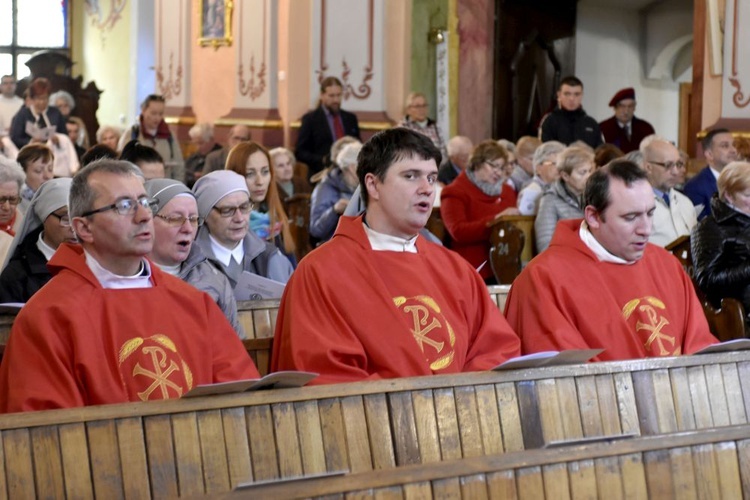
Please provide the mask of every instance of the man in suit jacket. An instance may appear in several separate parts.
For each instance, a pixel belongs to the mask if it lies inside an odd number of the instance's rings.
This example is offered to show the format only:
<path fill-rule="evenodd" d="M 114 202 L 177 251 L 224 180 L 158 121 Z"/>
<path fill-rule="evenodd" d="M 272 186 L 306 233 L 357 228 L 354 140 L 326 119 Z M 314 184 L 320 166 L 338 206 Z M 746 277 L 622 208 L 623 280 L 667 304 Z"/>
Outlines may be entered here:
<path fill-rule="evenodd" d="M 708 166 L 687 182 L 684 188 L 684 192 L 697 208 L 701 204 L 702 210 L 698 218 L 700 220 L 710 213 L 710 199 L 717 190 L 717 178 L 725 166 L 738 158 L 737 151 L 733 144 L 733 138 L 728 129 L 720 128 L 709 131 L 701 143 Z"/>
<path fill-rule="evenodd" d="M 625 154 L 639 149 L 639 145 L 644 138 L 655 133 L 651 124 L 634 116 L 634 112 L 636 108 L 635 92 L 633 88 L 626 88 L 617 92 L 610 101 L 609 106 L 614 108 L 614 116 L 600 123 L 600 128 L 606 142 L 618 146 Z"/>
<path fill-rule="evenodd" d="M 327 77 L 321 83 L 320 104 L 316 109 L 308 112 L 302 118 L 295 152 L 298 160 L 308 165 L 308 178 L 324 168 L 324 158 L 328 155 L 333 142 L 343 136 L 348 135 L 360 139 L 360 132 L 356 115 L 340 109 L 343 90 L 343 85 L 337 77 Z"/>

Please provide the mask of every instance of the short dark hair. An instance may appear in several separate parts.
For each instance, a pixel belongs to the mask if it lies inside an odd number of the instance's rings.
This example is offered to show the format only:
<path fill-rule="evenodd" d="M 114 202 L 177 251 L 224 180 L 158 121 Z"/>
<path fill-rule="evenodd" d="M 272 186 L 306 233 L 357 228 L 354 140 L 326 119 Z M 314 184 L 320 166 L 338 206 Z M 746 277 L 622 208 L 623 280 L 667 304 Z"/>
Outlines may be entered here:
<path fill-rule="evenodd" d="M 49 95 L 51 91 L 51 85 L 48 79 L 41 77 L 33 80 L 27 89 L 29 93 L 29 97 L 32 98 L 43 95 Z"/>
<path fill-rule="evenodd" d="M 130 140 L 124 147 L 119 159 L 128 161 L 134 164 L 138 165 L 142 162 L 149 163 L 159 162 L 160 163 L 164 163 L 163 157 L 153 148 L 142 144 L 135 140 Z"/>
<path fill-rule="evenodd" d="M 343 89 L 343 85 L 341 81 L 335 76 L 330 76 L 323 79 L 320 84 L 320 93 L 324 93 L 328 87 L 337 86 Z"/>
<path fill-rule="evenodd" d="M 573 87 L 579 86 L 583 89 L 583 84 L 581 80 L 575 76 L 571 75 L 565 77 L 561 80 L 557 90 L 561 90 L 563 85 L 567 85 Z"/>
<path fill-rule="evenodd" d="M 591 206 L 600 214 L 604 212 L 611 202 L 610 195 L 610 183 L 611 179 L 619 179 L 628 187 L 638 181 L 648 181 L 645 171 L 643 170 L 635 163 L 625 159 L 616 159 L 605 166 L 598 169 L 590 176 L 586 184 L 583 197 L 584 201 L 584 207 Z"/>
<path fill-rule="evenodd" d="M 389 168 L 395 163 L 404 159 L 415 158 L 423 160 L 434 160 L 437 166 L 441 161 L 442 156 L 430 138 L 420 133 L 402 127 L 398 127 L 379 132 L 363 145 L 357 159 L 357 174 L 361 189 L 361 195 L 365 206 L 367 206 L 369 199 L 365 183 L 365 176 L 370 173 L 376 176 L 379 180 L 383 181 Z"/>
<path fill-rule="evenodd" d="M 711 149 L 714 137 L 719 134 L 726 133 L 731 133 L 729 129 L 725 128 L 717 128 L 711 130 L 707 132 L 706 136 L 701 140 L 701 145 L 704 151 Z"/>
<path fill-rule="evenodd" d="M 69 196 L 69 213 L 71 218 L 78 217 L 92 209 L 98 193 L 90 186 L 88 180 L 91 175 L 98 172 L 110 173 L 126 177 L 138 175 L 135 168 L 130 162 L 110 159 L 101 159 L 91 163 L 76 173 L 72 181 Z"/>
<path fill-rule="evenodd" d="M 143 112 L 146 109 L 151 102 L 159 102 L 163 103 L 165 102 L 165 98 L 161 95 L 155 94 L 150 94 L 145 98 L 141 104 L 140 108 Z"/>
<path fill-rule="evenodd" d="M 44 144 L 34 143 L 29 143 L 21 148 L 16 159 L 23 169 L 26 172 L 30 164 L 40 159 L 46 163 L 54 160 L 54 156 L 52 150 Z"/>
<path fill-rule="evenodd" d="M 87 150 L 81 157 L 81 166 L 83 167 L 97 160 L 104 159 L 117 159 L 118 155 L 116 151 L 109 147 L 103 144 L 96 144 Z"/>

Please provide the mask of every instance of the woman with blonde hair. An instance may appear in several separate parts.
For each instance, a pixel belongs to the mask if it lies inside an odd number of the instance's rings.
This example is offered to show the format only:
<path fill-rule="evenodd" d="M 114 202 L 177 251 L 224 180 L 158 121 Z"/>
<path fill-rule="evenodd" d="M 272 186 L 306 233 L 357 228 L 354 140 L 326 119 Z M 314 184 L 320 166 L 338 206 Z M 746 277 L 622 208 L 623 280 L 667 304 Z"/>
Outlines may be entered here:
<path fill-rule="evenodd" d="M 750 308 L 750 162 L 730 162 L 722 171 L 717 180 L 718 192 L 714 194 L 711 200 L 710 214 L 699 222 L 691 234 L 691 246 L 694 268 L 694 279 L 700 289 L 715 307 L 719 307 L 723 297 L 731 297 L 742 301 L 745 311 L 745 321 L 747 325 Z"/>
<path fill-rule="evenodd" d="M 278 190 L 269 152 L 261 145 L 253 141 L 245 141 L 237 145 L 230 151 L 224 169 L 233 171 L 241 175 L 245 178 L 250 195 L 250 199 L 255 206 L 250 217 L 250 229 L 262 239 L 273 243 L 291 260 L 296 263 L 294 259 L 295 243 L 290 231 L 288 218 L 284 210 Z"/>

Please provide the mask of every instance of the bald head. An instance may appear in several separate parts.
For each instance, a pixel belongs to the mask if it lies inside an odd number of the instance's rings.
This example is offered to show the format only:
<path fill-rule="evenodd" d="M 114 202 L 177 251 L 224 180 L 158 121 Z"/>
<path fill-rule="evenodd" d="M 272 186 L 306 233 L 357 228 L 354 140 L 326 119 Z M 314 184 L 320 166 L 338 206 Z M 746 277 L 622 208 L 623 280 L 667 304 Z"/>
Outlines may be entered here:
<path fill-rule="evenodd" d="M 466 167 L 473 148 L 473 143 L 468 137 L 462 136 L 454 136 L 447 142 L 447 150 L 450 161 L 463 171 Z"/>
<path fill-rule="evenodd" d="M 235 125 L 230 129 L 230 133 L 228 141 L 229 148 L 232 148 L 238 144 L 242 142 L 250 140 L 250 130 L 247 126 L 243 125 Z"/>
<path fill-rule="evenodd" d="M 685 166 L 682 160 L 678 149 L 668 141 L 658 137 L 654 137 L 649 140 L 645 139 L 640 148 L 643 158 L 643 167 L 652 186 L 662 192 L 668 192 L 678 184 L 684 181 L 685 171 Z"/>

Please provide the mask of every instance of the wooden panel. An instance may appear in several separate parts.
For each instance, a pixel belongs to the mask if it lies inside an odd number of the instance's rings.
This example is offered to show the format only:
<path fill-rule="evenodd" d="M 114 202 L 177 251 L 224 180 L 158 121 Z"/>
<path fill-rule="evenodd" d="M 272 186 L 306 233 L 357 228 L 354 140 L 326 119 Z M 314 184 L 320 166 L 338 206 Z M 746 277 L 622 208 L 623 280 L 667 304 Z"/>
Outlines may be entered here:
<path fill-rule="evenodd" d="M 714 446 L 715 452 L 717 470 L 720 477 L 719 486 L 720 490 L 719 494 L 719 498 L 742 498 L 742 485 L 738 457 L 738 450 L 735 442 L 727 442 L 725 443 L 718 443 Z"/>
<path fill-rule="evenodd" d="M 477 402 L 474 387 L 470 386 L 458 387 L 454 389 L 458 420 L 458 427 L 461 441 L 462 457 L 471 457 L 484 455 L 483 442 L 483 438 L 479 421 Z"/>
<path fill-rule="evenodd" d="M 690 391 L 693 404 L 693 409 L 695 416 L 695 423 L 698 428 L 703 428 L 713 426 L 713 421 L 708 394 L 708 389 L 704 372 L 703 367 L 692 367 L 687 369 Z M 720 388 L 711 388 L 717 390 Z"/>
<path fill-rule="evenodd" d="M 648 498 L 648 492 L 642 454 L 638 453 L 636 454 L 624 455 L 619 458 L 620 462 L 620 468 L 622 476 L 622 481 L 624 498 Z"/>
<path fill-rule="evenodd" d="M 150 494 L 148 483 L 142 480 L 148 473 L 145 444 L 145 438 L 143 432 L 143 425 L 140 417 L 118 419 L 117 424 L 117 434 L 120 459 L 122 470 L 124 492 L 125 498 L 131 498 L 135 499 L 148 498 Z"/>
<path fill-rule="evenodd" d="M 582 425 L 582 431 L 585 436 L 598 436 L 603 435 L 603 430 L 602 421 L 596 386 L 596 382 L 593 376 L 588 377 L 580 377 L 576 379 L 576 383 L 578 392 L 578 402 Z"/>
<path fill-rule="evenodd" d="M 748 421 L 745 411 L 742 390 L 738 370 L 736 364 L 722 364 L 721 368 L 728 408 L 730 424 L 733 425 L 746 424 Z"/>
<path fill-rule="evenodd" d="M 90 465 L 85 425 L 80 423 L 59 426 L 59 435 L 63 467 L 63 472 L 65 476 L 65 493 L 68 498 L 93 498 L 93 486 L 90 474 Z"/>
<path fill-rule="evenodd" d="M 486 475 L 489 496 L 493 499 L 510 499 L 519 497 L 516 487 L 515 475 L 512 470 L 504 470 L 506 471 L 493 472 Z"/>
<path fill-rule="evenodd" d="M 608 457 L 604 458 L 599 458 L 594 460 L 594 465 L 598 491 L 605 495 L 608 500 L 616 500 L 624 498 L 624 493 L 622 473 L 618 457 Z"/>
<path fill-rule="evenodd" d="M 641 434 L 641 430 L 639 425 L 638 412 L 633 381 L 631 373 L 616 373 L 613 375 L 617 400 L 617 405 L 620 415 L 620 423 L 622 432 L 626 434 Z"/>
<path fill-rule="evenodd" d="M 460 434 L 458 428 L 456 406 L 453 391 L 452 389 L 447 388 L 445 389 L 439 389 L 434 391 L 434 397 L 438 428 L 441 454 L 443 460 L 456 459 L 461 457 L 461 447 Z"/>
<path fill-rule="evenodd" d="M 390 419 L 393 435 L 399 438 L 394 440 L 395 461 L 397 465 L 403 465 L 420 463 L 421 459 L 414 406 L 412 402 L 412 398 L 410 392 L 400 392 L 388 395 L 388 400 L 390 408 Z"/>
<path fill-rule="evenodd" d="M 123 480 L 119 457 L 116 427 L 114 420 L 91 422 L 87 425 L 87 430 L 91 460 L 90 464 L 92 469 L 95 496 L 102 498 L 123 498 Z"/>
<path fill-rule="evenodd" d="M 545 443 L 545 437 L 542 424 L 541 415 L 541 410 L 538 403 L 537 387 L 535 381 L 521 381 L 516 384 L 519 413 L 519 420 L 524 423 L 521 427 L 523 439 L 523 446 L 519 449 L 530 449 L 542 447 Z M 509 431 L 505 425 L 506 421 L 503 419 L 504 436 L 509 437 Z M 510 450 L 515 449 L 508 446 L 506 440 L 506 450 Z M 500 399 L 500 392 L 498 396 Z"/>
<path fill-rule="evenodd" d="M 227 456 L 231 487 L 234 488 L 239 484 L 252 481 L 253 475 L 250 459 L 250 451 L 249 442 L 245 426 L 245 414 L 243 408 L 229 408 L 222 411 L 224 438 L 227 448 Z M 296 437 L 297 433 L 295 428 L 294 434 Z"/>
<path fill-rule="evenodd" d="M 698 498 L 712 499 L 713 498 L 720 498 L 720 491 L 719 476 L 717 468 L 717 463 L 714 448 L 712 444 L 706 444 L 692 447 L 693 462 L 695 473 L 695 482 Z"/>
<path fill-rule="evenodd" d="M 539 413 L 543 431 L 544 443 L 548 443 L 554 441 L 560 441 L 566 438 L 563 426 L 563 413 L 561 410 L 556 388 L 556 380 L 551 380 L 541 380 L 537 382 L 538 400 Z"/>
<path fill-rule="evenodd" d="M 153 498 L 174 498 L 178 496 L 179 492 L 177 477 L 177 468 L 172 429 L 172 421 L 169 415 L 156 415 L 144 419 L 144 425 L 146 438 L 149 474 Z"/>
<path fill-rule="evenodd" d="M 387 413 L 379 412 L 366 416 L 363 399 L 359 396 L 352 396 L 341 399 L 341 409 L 346 441 L 346 451 L 349 463 L 349 471 L 354 472 L 372 470 L 373 466 L 370 447 L 370 438 L 368 434 L 368 427 L 371 422 L 374 428 L 380 428 L 379 439 L 372 439 L 372 448 L 391 447 L 390 432 L 384 443 L 382 434 L 383 423 L 381 419 L 388 419 Z M 375 400 L 374 407 L 379 402 L 384 405 L 384 395 L 379 395 L 367 396 L 367 401 Z"/>
<path fill-rule="evenodd" d="M 674 399 L 677 424 L 678 428 L 683 430 L 696 429 L 696 423 L 694 410 L 687 370 L 684 368 L 676 368 L 670 371 L 670 374 L 673 391 L 672 389 Z"/>
<path fill-rule="evenodd" d="M 255 481 L 264 481 L 279 478 L 278 461 L 274 436 L 274 425 L 270 405 L 259 405 L 246 408 L 246 423 L 254 476 Z"/>
<path fill-rule="evenodd" d="M 671 459 L 669 450 L 657 450 L 644 453 L 644 463 L 646 470 L 646 481 L 649 494 L 651 498 L 677 498 L 673 481 Z"/>
<path fill-rule="evenodd" d="M 396 463 L 390 419 L 388 403 L 385 395 L 380 394 L 365 396 L 364 403 L 366 418 L 366 428 L 363 435 L 357 438 L 367 442 L 368 431 L 372 457 L 372 467 L 378 469 L 394 467 Z"/>
<path fill-rule="evenodd" d="M 297 429 L 298 429 L 293 403 L 281 403 L 272 407 L 272 413 L 275 438 L 275 446 L 278 456 L 278 460 L 280 477 L 289 477 L 302 476 L 304 472 L 301 455 Z"/>
<path fill-rule="evenodd" d="M 567 465 L 569 483 L 570 487 L 571 497 L 575 499 L 593 499 L 598 498 L 597 490 L 596 476 L 593 459 L 572 462 Z"/>
<path fill-rule="evenodd" d="M 199 412 L 197 416 L 198 430 L 205 488 L 207 494 L 213 494 L 230 490 L 230 478 L 221 412 L 217 410 Z"/>
<path fill-rule="evenodd" d="M 705 379 L 708 390 L 708 394 L 710 409 L 712 417 L 713 426 L 725 426 L 730 425 L 729 411 L 721 365 L 704 365 Z"/>
<path fill-rule="evenodd" d="M 36 495 L 41 498 L 60 498 L 64 496 L 64 486 L 63 482 L 60 444 L 57 427 L 53 426 L 31 428 L 31 438 L 34 462 L 34 476 L 36 484 Z"/>
<path fill-rule="evenodd" d="M 570 487 L 566 464 L 562 463 L 558 463 L 542 467 L 542 475 L 545 494 L 547 498 L 556 498 L 562 500 L 570 498 Z"/>
<path fill-rule="evenodd" d="M 516 478 L 519 498 L 526 498 L 533 499 L 544 498 L 544 484 L 541 472 L 541 468 L 537 466 L 520 469 L 516 474 Z"/>
<path fill-rule="evenodd" d="M 441 457 L 436 410 L 432 391 L 415 391 L 412 395 L 414 410 L 416 427 L 420 453 L 422 463 L 428 463 L 440 461 Z"/>
<path fill-rule="evenodd" d="M 175 451 L 179 496 L 198 496 L 204 494 L 203 469 L 198 428 L 196 414 L 191 412 L 178 414 L 172 417 L 172 425 L 173 439 Z"/>
<path fill-rule="evenodd" d="M 347 442 L 344 423 L 341 411 L 341 404 L 339 400 L 332 399 L 319 401 L 319 408 L 323 440 L 327 470 L 332 471 L 351 470 L 346 453 L 347 447 Z"/>
<path fill-rule="evenodd" d="M 496 385 L 496 393 L 502 429 L 504 447 L 505 451 L 519 451 L 524 449 L 524 445 L 525 439 L 521 424 L 520 401 L 516 392 L 516 386 L 512 383 L 501 383 Z M 541 435 L 541 428 L 538 417 L 531 421 L 527 421 L 524 417 L 524 429 L 535 424 L 539 427 L 537 432 Z"/>
<path fill-rule="evenodd" d="M 8 498 L 33 498 L 36 496 L 35 492 L 34 477 L 32 461 L 32 452 L 28 428 L 3 432 L 3 451 L 5 459 L 6 477 L 8 492 Z"/>
<path fill-rule="evenodd" d="M 294 406 L 297 417 L 298 429 L 298 436 L 300 440 L 301 457 L 303 467 L 305 474 L 319 474 L 326 471 L 326 461 L 325 457 L 321 423 L 317 401 L 310 401 L 296 402 Z"/>
<path fill-rule="evenodd" d="M 488 494 L 486 480 L 485 476 L 482 474 L 475 474 L 477 475 L 465 476 L 460 477 L 460 492 L 462 498 L 481 500 L 488 498 Z"/>
<path fill-rule="evenodd" d="M 561 415 L 561 421 L 563 433 L 565 439 L 580 438 L 584 436 L 581 413 L 579 403 L 576 379 L 572 377 L 562 377 L 555 380 L 556 389 Z M 594 396 L 594 402 L 598 402 L 598 397 Z"/>
<path fill-rule="evenodd" d="M 502 427 L 500 423 L 500 416 L 498 410 L 498 403 L 495 391 L 495 387 L 491 385 L 479 385 L 475 387 L 477 403 L 478 415 L 484 454 L 488 455 L 499 454 L 504 452 Z"/>
<path fill-rule="evenodd" d="M 690 448 L 678 448 L 670 450 L 671 472 L 673 480 L 675 498 L 684 499 L 690 499 L 697 498 L 695 480 L 695 475 Z"/>

